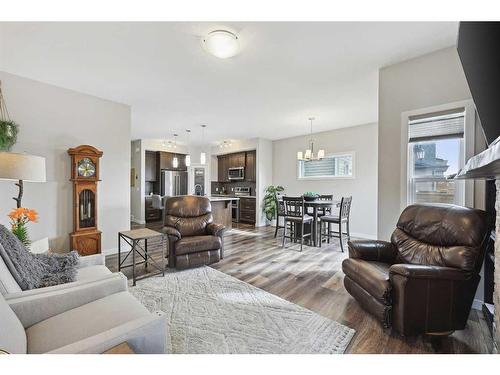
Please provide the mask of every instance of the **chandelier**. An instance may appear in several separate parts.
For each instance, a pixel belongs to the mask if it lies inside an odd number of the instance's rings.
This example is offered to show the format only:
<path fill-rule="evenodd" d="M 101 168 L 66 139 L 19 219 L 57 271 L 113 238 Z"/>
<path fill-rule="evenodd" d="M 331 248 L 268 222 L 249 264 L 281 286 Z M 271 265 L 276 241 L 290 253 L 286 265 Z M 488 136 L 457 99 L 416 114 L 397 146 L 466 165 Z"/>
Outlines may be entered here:
<path fill-rule="evenodd" d="M 308 144 L 308 148 L 306 149 L 304 153 L 301 151 L 297 152 L 297 160 L 301 161 L 305 161 L 320 160 L 324 158 L 325 154 L 325 150 L 320 148 L 315 156 L 314 149 L 314 141 L 312 137 L 313 132 L 312 128 L 312 124 L 315 119 L 314 117 L 309 117 L 308 119 L 310 122 L 310 139 Z"/>

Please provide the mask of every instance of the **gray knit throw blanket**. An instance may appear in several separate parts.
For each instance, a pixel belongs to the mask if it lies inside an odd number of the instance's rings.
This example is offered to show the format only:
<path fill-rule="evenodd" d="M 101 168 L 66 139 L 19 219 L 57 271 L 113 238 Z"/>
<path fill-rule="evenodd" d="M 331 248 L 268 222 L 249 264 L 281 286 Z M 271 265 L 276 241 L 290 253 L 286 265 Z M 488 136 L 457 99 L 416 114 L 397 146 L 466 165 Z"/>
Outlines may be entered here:
<path fill-rule="evenodd" d="M 4 226 L 0 224 L 0 255 L 4 261 L 12 275 L 22 290 L 34 289 L 44 287 L 67 283 L 75 280 L 79 258 L 76 251 L 64 254 L 33 254 L 25 247 L 13 233 Z"/>

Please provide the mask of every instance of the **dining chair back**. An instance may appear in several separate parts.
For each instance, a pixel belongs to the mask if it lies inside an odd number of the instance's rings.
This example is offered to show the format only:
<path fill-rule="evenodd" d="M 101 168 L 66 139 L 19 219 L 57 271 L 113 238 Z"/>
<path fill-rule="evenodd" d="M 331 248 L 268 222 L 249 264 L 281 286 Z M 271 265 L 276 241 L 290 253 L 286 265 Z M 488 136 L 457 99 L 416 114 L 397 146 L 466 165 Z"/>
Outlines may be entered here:
<path fill-rule="evenodd" d="M 305 215 L 304 206 L 304 197 L 288 197 L 283 197 L 283 203 L 285 208 L 284 227 L 285 225 L 282 242 L 282 247 L 285 247 L 285 239 L 288 238 L 295 241 L 300 239 L 300 251 L 302 251 L 304 238 L 309 237 L 311 240 L 312 232 L 312 226 L 311 224 L 313 219 L 311 216 Z M 287 230 L 289 226 L 290 235 L 287 237 Z M 308 233 L 305 232 L 306 224 L 308 225 Z"/>
<path fill-rule="evenodd" d="M 352 195 L 348 197 L 342 197 L 339 215 L 341 220 L 345 221 L 349 221 L 350 212 L 352 199 Z"/>
<path fill-rule="evenodd" d="M 283 203 L 285 210 L 285 216 L 288 217 L 292 217 L 299 218 L 304 216 L 304 197 L 285 197 L 287 196 L 283 197 Z"/>

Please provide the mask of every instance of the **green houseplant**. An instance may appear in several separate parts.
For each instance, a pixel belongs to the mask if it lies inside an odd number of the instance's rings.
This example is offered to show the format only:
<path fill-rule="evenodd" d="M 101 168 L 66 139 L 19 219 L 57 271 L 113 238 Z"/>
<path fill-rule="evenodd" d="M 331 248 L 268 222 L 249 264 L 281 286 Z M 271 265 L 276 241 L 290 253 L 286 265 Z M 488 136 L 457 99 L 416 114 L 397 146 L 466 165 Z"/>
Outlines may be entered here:
<path fill-rule="evenodd" d="M 266 188 L 265 192 L 264 201 L 264 206 L 263 210 L 265 213 L 267 220 L 271 221 L 277 217 L 276 212 L 277 214 L 276 198 L 277 200 L 277 193 L 281 192 L 285 190 L 282 186 L 277 186 L 271 185 Z"/>
<path fill-rule="evenodd" d="M 0 119 L 0 151 L 10 151 L 13 145 L 16 143 L 17 139 L 18 129 L 18 125 L 14 122 L 10 120 L 6 119 Z"/>

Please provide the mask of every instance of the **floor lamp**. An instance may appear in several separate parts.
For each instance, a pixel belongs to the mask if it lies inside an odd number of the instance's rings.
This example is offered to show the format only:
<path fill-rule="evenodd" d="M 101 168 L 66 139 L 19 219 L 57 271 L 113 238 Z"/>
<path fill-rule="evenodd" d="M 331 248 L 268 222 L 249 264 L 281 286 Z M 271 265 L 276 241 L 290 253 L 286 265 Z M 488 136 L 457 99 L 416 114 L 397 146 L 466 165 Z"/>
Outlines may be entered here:
<path fill-rule="evenodd" d="M 19 189 L 17 197 L 13 197 L 17 204 L 17 208 L 23 207 L 21 203 L 23 195 L 23 181 L 32 182 L 46 182 L 46 177 L 45 158 L 43 157 L 25 154 L 6 152 L 0 152 L 0 180 L 8 180 L 17 181 L 15 184 Z"/>

